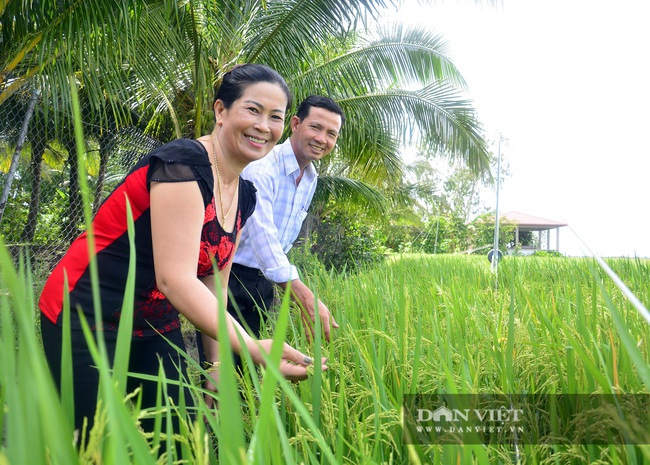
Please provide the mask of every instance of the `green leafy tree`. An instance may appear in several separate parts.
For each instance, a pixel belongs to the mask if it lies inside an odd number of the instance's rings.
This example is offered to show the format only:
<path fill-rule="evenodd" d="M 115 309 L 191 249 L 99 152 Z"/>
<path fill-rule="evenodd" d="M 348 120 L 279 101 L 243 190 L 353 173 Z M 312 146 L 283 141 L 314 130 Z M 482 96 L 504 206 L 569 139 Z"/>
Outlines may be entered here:
<path fill-rule="evenodd" d="M 126 1 L 118 3 L 97 0 L 63 1 L 45 0 L 28 9 L 24 2 L 4 2 L 0 8 L 2 24 L 0 87 L 0 104 L 27 84 L 40 88 L 45 108 L 57 132 L 69 127 L 71 81 L 82 90 L 86 118 L 102 131 L 139 121 L 160 140 L 202 134 L 212 126 L 212 94 L 222 75 L 236 63 L 261 62 L 276 68 L 288 80 L 298 102 L 307 95 L 317 93 L 332 96 L 345 110 L 348 120 L 334 155 L 321 164 L 322 179 L 315 207 L 316 216 L 332 200 L 346 203 L 355 202 L 382 211 L 408 197 L 397 194 L 405 169 L 398 153 L 404 142 L 421 144 L 452 161 L 459 161 L 476 173 L 488 173 L 488 153 L 472 103 L 462 96 L 466 86 L 459 72 L 447 57 L 447 46 L 442 38 L 426 29 L 393 25 L 372 29 L 364 26 L 395 10 L 393 4 L 378 0 L 362 1 L 322 0 L 306 2 L 279 1 Z M 71 175 L 74 171 L 74 156 L 69 156 Z M 70 197 L 77 195 L 71 185 Z"/>
<path fill-rule="evenodd" d="M 382 244 L 383 240 L 380 229 L 372 221 L 368 221 L 365 215 L 359 215 L 358 211 L 339 208 L 334 210 L 317 225 L 316 232 L 316 239 L 311 245 L 310 250 L 328 270 L 334 270 L 338 272 L 348 272 L 355 271 L 364 266 L 379 263 L 384 259 L 384 248 Z"/>
<path fill-rule="evenodd" d="M 471 224 L 473 231 L 471 238 L 473 248 L 486 247 L 493 247 L 494 241 L 495 224 L 494 211 L 478 216 Z M 499 223 L 499 229 L 498 246 L 501 251 L 506 251 L 513 238 L 516 225 L 504 218 L 500 218 Z"/>

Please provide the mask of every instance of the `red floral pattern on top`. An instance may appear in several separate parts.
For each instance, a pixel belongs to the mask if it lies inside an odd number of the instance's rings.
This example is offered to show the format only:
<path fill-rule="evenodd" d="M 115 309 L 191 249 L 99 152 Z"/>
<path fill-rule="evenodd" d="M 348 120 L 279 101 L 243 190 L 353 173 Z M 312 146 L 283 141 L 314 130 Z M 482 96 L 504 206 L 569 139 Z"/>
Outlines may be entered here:
<path fill-rule="evenodd" d="M 224 231 L 217 219 L 214 197 L 205 210 L 204 226 L 202 230 L 197 271 L 197 277 L 203 277 L 213 274 L 213 259 L 216 264 L 218 270 L 221 271 L 228 263 L 234 254 L 236 237 L 241 227 L 241 212 L 238 208 L 236 224 L 232 233 L 228 233 Z"/>
<path fill-rule="evenodd" d="M 236 237 L 241 227 L 241 212 L 238 208 L 235 227 L 232 233 L 225 232 L 217 220 L 214 197 L 205 209 L 204 224 L 202 229 L 197 271 L 197 276 L 202 277 L 214 274 L 213 259 L 216 264 L 218 270 L 222 270 L 228 263 L 234 254 Z M 135 303 L 133 335 L 139 337 L 151 335 L 157 332 L 164 333 L 180 327 L 180 322 L 178 314 L 169 301 L 159 290 L 154 281 L 151 288 L 145 289 L 136 294 Z M 107 322 L 108 328 L 116 330 L 120 315 L 119 311 L 110 316 Z"/>

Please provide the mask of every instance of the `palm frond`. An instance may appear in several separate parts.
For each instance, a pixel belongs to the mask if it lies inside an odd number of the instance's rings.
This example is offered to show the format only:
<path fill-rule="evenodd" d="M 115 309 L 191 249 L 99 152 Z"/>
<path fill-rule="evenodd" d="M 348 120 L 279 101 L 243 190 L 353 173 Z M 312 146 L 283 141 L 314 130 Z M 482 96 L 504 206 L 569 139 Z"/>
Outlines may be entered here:
<path fill-rule="evenodd" d="M 312 93 L 328 95 L 335 99 L 345 110 L 348 122 L 339 143 L 347 148 L 341 153 L 348 154 L 360 152 L 372 145 L 379 155 L 382 151 L 385 136 L 380 143 L 378 133 L 385 132 L 403 144 L 419 144 L 427 147 L 428 151 L 444 155 L 452 160 L 465 163 L 478 173 L 489 173 L 487 150 L 481 127 L 471 101 L 464 97 L 465 82 L 458 70 L 446 56 L 447 47 L 442 37 L 422 28 L 394 25 L 379 28 L 369 39 L 359 38 L 358 45 L 343 53 L 333 54 L 331 58 L 308 70 L 292 75 L 289 79 L 298 99 Z M 419 87 L 419 90 L 406 90 L 410 87 Z"/>
<path fill-rule="evenodd" d="M 394 87 L 400 88 L 421 87 L 435 81 L 443 80 L 462 90 L 466 89 L 466 84 L 461 74 L 447 56 L 448 46 L 442 37 L 425 28 L 407 27 L 400 24 L 394 24 L 391 26 L 381 27 L 367 36 L 356 34 L 345 50 L 337 50 L 329 56 L 321 55 L 320 62 L 299 74 L 292 74 L 290 80 L 296 89 L 308 88 L 316 93 L 334 90 L 337 95 L 356 95 L 363 92 L 375 92 Z M 344 46 L 342 41 L 338 46 Z"/>
<path fill-rule="evenodd" d="M 367 209 L 368 212 L 375 213 L 385 211 L 389 202 L 382 192 L 374 187 L 362 181 L 352 179 L 344 177 L 330 176 L 319 176 L 319 180 L 314 198 L 314 204 L 322 206 L 327 205 L 331 201 L 342 204 L 357 205 Z"/>
<path fill-rule="evenodd" d="M 388 131 L 377 131 L 374 127 L 362 125 L 357 126 L 347 134 L 347 128 L 343 133 L 332 155 L 322 160 L 319 166 L 319 172 L 358 179 L 362 179 L 368 183 L 378 187 L 384 187 L 390 184 L 399 183 L 404 175 L 403 162 L 400 156 L 400 149 L 399 144 Z"/>
<path fill-rule="evenodd" d="M 489 155 L 485 141 L 482 135 L 482 129 L 470 101 L 462 99 L 458 90 L 444 82 L 435 82 L 429 86 L 417 91 L 411 91 L 395 89 L 389 90 L 384 93 L 370 94 L 339 100 L 339 104 L 344 108 L 351 121 L 358 121 L 365 125 L 390 131 L 405 144 L 420 144 L 427 145 L 431 151 L 445 156 L 454 161 L 461 161 L 478 173 L 489 172 Z"/>
<path fill-rule="evenodd" d="M 3 29 L 2 53 L 3 59 L 1 77 L 11 73 L 17 76 L 34 66 L 45 61 L 45 57 L 56 56 L 66 58 L 75 53 L 81 56 L 90 52 L 96 52 L 103 47 L 97 37 L 104 39 L 107 44 L 120 43 L 120 49 L 113 50 L 114 54 L 131 53 L 136 45 L 136 23 L 133 19 L 141 14 L 142 1 L 128 0 L 116 4 L 99 0 L 91 0 L 72 2 L 49 1 L 38 2 L 36 8 L 30 8 L 26 12 L 24 2 L 14 2 L 3 11 L 2 19 Z"/>
<path fill-rule="evenodd" d="M 332 37 L 343 37 L 355 28 L 359 18 L 366 16 L 376 17 L 390 5 L 395 3 L 382 0 L 351 1 L 347 0 L 299 0 L 297 1 L 278 1 L 266 3 L 266 7 L 251 23 L 243 54 L 251 61 L 272 63 L 281 74 L 290 75 L 296 68 L 292 65 L 303 62 L 311 62 L 311 51 L 322 51 L 326 49 Z M 283 65 L 282 58 L 291 58 Z"/>
<path fill-rule="evenodd" d="M 443 80 L 461 89 L 466 90 L 467 86 L 463 77 L 448 56 L 449 50 L 449 45 L 441 34 L 437 34 L 431 29 L 418 26 L 409 26 L 399 23 L 393 23 L 378 27 L 376 31 L 367 37 L 361 36 L 352 55 L 361 57 L 361 63 L 373 70 L 380 78 L 382 83 L 404 87 L 408 87 L 415 84 L 419 86 L 433 82 Z"/>

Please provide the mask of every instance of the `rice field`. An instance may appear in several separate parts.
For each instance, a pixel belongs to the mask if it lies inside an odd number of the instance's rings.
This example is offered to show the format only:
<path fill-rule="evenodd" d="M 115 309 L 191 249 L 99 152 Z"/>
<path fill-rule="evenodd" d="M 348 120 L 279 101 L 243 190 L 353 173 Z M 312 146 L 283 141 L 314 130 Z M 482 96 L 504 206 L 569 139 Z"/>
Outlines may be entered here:
<path fill-rule="evenodd" d="M 159 379 L 162 394 L 167 383 L 189 383 L 198 406 L 195 415 L 182 403 L 173 406 L 161 395 L 159 408 L 144 412 L 137 407 L 137 394 L 121 391 L 125 374 L 117 366 L 113 372 L 102 359 L 101 342 L 97 348 L 97 364 L 102 373 L 101 407 L 86 447 L 77 448 L 69 417 L 72 394 L 65 389 L 59 398 L 47 370 L 35 323 L 35 286 L 26 263 L 15 268 L 5 249 L 0 247 L 1 283 L 0 400 L 2 404 L 0 464 L 188 463 L 315 464 L 518 464 L 650 464 L 650 439 L 646 425 L 619 425 L 620 436 L 610 436 L 607 444 L 578 444 L 571 438 L 538 433 L 534 442 L 498 441 L 487 444 L 409 444 L 404 431 L 404 399 L 410 395 L 469 394 L 647 394 L 650 390 L 650 326 L 592 259 L 515 257 L 502 260 L 496 276 L 484 256 L 398 256 L 381 266 L 348 276 L 316 272 L 305 276 L 333 312 L 340 325 L 331 343 L 307 343 L 295 312 L 284 302 L 273 334 L 277 341 L 286 340 L 310 353 L 329 357 L 329 371 L 315 371 L 308 380 L 299 384 L 286 383 L 272 364 L 280 354 L 271 354 L 268 368 L 244 380 L 235 378 L 226 356 L 215 410 L 206 407 L 195 379 Z M 646 307 L 650 299 L 650 262 L 638 259 L 614 259 L 607 262 Z M 160 429 L 147 435 L 138 428 L 140 418 L 180 414 L 183 432 L 175 437 Z M 195 375 L 202 370 L 190 356 L 186 360 Z M 220 344 L 224 356 L 230 352 L 227 344 Z M 164 442 L 167 454 L 157 453 Z"/>

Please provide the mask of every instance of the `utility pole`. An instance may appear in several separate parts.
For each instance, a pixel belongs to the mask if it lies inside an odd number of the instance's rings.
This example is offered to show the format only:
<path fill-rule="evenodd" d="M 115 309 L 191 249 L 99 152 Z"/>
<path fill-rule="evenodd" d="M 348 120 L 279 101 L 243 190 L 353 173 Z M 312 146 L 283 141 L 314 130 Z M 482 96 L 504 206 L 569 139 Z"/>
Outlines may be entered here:
<path fill-rule="evenodd" d="M 498 273 L 498 263 L 500 258 L 499 247 L 499 205 L 500 183 L 501 148 L 501 135 L 499 135 L 497 159 L 497 170 L 496 199 L 495 224 L 494 237 L 494 242 L 491 261 L 491 268 L 494 273 Z"/>

